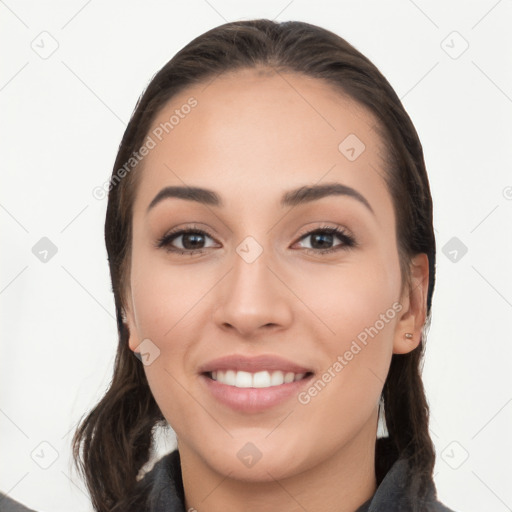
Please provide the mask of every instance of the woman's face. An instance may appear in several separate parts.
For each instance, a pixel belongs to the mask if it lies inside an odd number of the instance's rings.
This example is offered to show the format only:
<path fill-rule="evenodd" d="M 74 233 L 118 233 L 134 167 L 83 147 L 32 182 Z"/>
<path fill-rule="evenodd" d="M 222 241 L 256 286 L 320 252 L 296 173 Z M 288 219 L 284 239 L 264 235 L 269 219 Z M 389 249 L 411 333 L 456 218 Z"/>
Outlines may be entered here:
<path fill-rule="evenodd" d="M 188 89 L 176 97 L 160 112 L 148 135 L 142 173 L 134 205 L 132 251 L 127 310 L 131 349 L 141 354 L 150 388 L 165 418 L 177 434 L 181 456 L 198 461 L 215 471 L 248 480 L 266 480 L 300 473 L 340 453 L 371 456 L 377 428 L 377 406 L 393 353 L 406 353 L 417 346 L 425 312 L 413 302 L 425 304 L 427 257 L 418 259 L 418 283 L 413 294 L 402 294 L 393 205 L 383 179 L 382 151 L 372 115 L 319 80 L 289 73 L 259 75 L 253 70 L 243 70 Z M 167 187 L 197 187 L 211 191 L 188 198 L 162 193 Z M 413 341 L 404 339 L 404 332 L 414 332 Z M 313 187 L 307 194 L 291 191 Z M 161 248 L 158 241 L 172 231 Z M 193 233 L 175 234 L 185 228 Z"/>

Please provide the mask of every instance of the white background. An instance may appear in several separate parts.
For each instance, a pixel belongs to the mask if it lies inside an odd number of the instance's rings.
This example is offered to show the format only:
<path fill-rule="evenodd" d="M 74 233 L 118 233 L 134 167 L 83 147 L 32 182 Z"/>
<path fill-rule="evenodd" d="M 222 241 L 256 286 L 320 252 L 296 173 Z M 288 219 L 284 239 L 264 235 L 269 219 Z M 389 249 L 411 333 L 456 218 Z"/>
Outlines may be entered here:
<path fill-rule="evenodd" d="M 76 0 L 45 2 L 0 1 L 2 62 L 0 77 L 2 186 L 0 190 L 0 220 L 2 240 L 0 283 L 1 319 L 0 490 L 40 512 L 91 511 L 83 484 L 70 467 L 70 440 L 77 421 L 102 396 L 110 380 L 117 339 L 103 231 L 106 201 L 93 198 L 92 190 L 109 179 L 118 146 L 136 101 L 150 79 L 177 51 L 196 36 L 227 21 L 262 17 L 279 20 L 302 20 L 335 31 L 370 58 L 390 81 L 414 122 L 423 144 L 434 202 L 438 254 L 437 275 L 424 375 L 432 415 L 431 432 L 438 454 L 435 475 L 440 500 L 458 512 L 512 511 L 512 441 L 511 323 L 512 313 L 512 155 L 512 5 L 510 0 L 454 1 L 260 1 L 193 0 L 186 2 Z M 42 237 L 48 237 L 59 251 L 44 264 L 31 251 Z M 467 253 L 453 262 L 442 249 L 454 236 L 467 247 Z M 59 457 L 45 470 L 38 465 L 51 462 L 54 449 Z M 40 55 L 59 44 L 52 56 Z"/>

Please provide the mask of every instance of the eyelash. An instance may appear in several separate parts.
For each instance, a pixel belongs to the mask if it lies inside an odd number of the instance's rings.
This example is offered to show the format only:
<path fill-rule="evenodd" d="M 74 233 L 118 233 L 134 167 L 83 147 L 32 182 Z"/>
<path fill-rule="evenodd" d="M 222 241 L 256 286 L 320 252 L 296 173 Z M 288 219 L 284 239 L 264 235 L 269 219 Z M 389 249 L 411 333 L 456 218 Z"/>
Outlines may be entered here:
<path fill-rule="evenodd" d="M 317 249 L 303 248 L 307 253 L 324 254 L 332 253 L 339 250 L 347 250 L 357 247 L 358 245 L 355 239 L 345 231 L 335 226 L 322 226 L 313 230 L 302 233 L 297 241 L 309 236 L 316 234 L 323 234 L 336 235 L 343 243 L 328 249 Z M 189 234 L 198 234 L 207 236 L 214 239 L 209 233 L 201 229 L 191 227 L 189 228 L 181 229 L 167 233 L 155 242 L 156 248 L 163 248 L 168 252 L 176 253 L 180 255 L 191 255 L 199 253 L 204 253 L 208 249 L 184 250 L 170 246 L 172 241 L 182 235 Z"/>

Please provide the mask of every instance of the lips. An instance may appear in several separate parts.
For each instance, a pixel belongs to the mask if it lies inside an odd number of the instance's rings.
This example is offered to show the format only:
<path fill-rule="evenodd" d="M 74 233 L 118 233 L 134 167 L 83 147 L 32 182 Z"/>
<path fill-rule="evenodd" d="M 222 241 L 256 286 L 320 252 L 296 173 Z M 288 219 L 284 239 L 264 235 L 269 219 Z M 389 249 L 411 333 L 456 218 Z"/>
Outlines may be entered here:
<path fill-rule="evenodd" d="M 273 372 L 274 371 L 280 371 L 284 373 L 304 374 L 309 373 L 313 373 L 312 369 L 278 356 L 272 355 L 263 355 L 251 357 L 235 354 L 215 359 L 208 362 L 199 367 L 199 373 L 203 374 L 221 370 L 222 371 L 230 370 L 254 373 L 265 371 Z"/>
<path fill-rule="evenodd" d="M 239 413 L 261 413 L 292 400 L 312 380 L 314 373 L 312 369 L 279 356 L 269 355 L 263 355 L 251 357 L 236 354 L 212 360 L 199 367 L 200 381 L 204 390 L 219 403 Z"/>

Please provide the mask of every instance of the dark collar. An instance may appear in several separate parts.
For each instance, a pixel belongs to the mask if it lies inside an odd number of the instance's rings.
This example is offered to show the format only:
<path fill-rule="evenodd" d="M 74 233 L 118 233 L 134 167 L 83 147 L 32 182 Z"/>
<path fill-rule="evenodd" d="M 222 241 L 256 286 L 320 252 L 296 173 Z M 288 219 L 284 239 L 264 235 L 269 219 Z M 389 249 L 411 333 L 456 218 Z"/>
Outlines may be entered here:
<path fill-rule="evenodd" d="M 426 497 L 420 501 L 418 497 L 418 488 L 406 458 L 399 458 L 393 464 L 380 483 L 373 497 L 361 505 L 355 512 L 454 512 L 437 500 L 434 482 L 430 482 Z M 143 479 L 148 492 L 147 505 L 143 512 L 186 512 L 179 452 L 175 450 L 160 459 Z"/>

